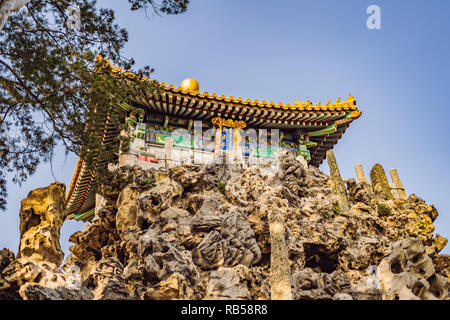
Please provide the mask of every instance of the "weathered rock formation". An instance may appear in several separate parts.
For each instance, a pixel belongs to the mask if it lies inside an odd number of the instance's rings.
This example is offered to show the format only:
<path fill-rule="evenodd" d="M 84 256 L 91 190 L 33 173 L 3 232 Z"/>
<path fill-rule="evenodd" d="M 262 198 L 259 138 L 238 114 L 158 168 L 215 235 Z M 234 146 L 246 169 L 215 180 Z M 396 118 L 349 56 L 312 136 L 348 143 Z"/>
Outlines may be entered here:
<path fill-rule="evenodd" d="M 46 188 L 41 188 L 31 191 L 25 199 L 21 201 L 20 220 L 20 244 L 18 252 L 18 257 L 27 258 L 34 261 L 48 261 L 59 265 L 62 261 L 64 256 L 59 243 L 60 229 L 66 216 L 64 208 L 65 204 L 65 185 L 61 183 L 55 183 Z"/>
<path fill-rule="evenodd" d="M 426 254 L 424 245 L 421 240 L 409 238 L 394 243 L 392 253 L 381 261 L 377 273 L 381 283 L 381 290 L 382 298 L 386 300 L 439 300 L 448 297 L 448 280 L 443 276 L 437 273 L 431 258 Z"/>
<path fill-rule="evenodd" d="M 346 213 L 349 211 L 348 201 L 347 196 L 347 192 L 339 170 L 336 159 L 332 150 L 331 149 L 327 151 L 327 159 L 330 171 L 330 186 L 335 196 L 336 196 L 339 210 L 341 210 Z"/>
<path fill-rule="evenodd" d="M 375 164 L 373 168 L 371 169 L 370 173 L 370 177 L 373 189 L 376 193 L 381 194 L 387 199 L 394 199 L 393 194 L 392 196 L 391 188 L 387 179 L 385 171 L 383 167 L 379 164 Z"/>
<path fill-rule="evenodd" d="M 438 255 L 448 241 L 438 235 L 434 236 L 433 222 L 438 216 L 436 209 L 413 194 L 405 200 L 392 199 L 387 193 L 384 171 L 375 168 L 371 174 L 373 189 L 363 178 L 342 180 L 335 165 L 331 178 L 314 167 L 309 168 L 289 154 L 283 154 L 276 173 L 257 166 L 229 165 L 182 165 L 158 170 L 135 167 L 110 167 L 113 178 L 99 189 L 104 200 L 99 202 L 95 218 L 84 230 L 71 235 L 71 253 L 61 267 L 62 254 L 59 244 L 59 229 L 65 217 L 63 204 L 64 187 L 59 184 L 34 191 L 22 203 L 20 257 L 16 258 L 9 250 L 0 250 L 0 299 L 315 299 L 328 300 L 379 299 L 449 299 L 450 260 L 448 255 Z"/>

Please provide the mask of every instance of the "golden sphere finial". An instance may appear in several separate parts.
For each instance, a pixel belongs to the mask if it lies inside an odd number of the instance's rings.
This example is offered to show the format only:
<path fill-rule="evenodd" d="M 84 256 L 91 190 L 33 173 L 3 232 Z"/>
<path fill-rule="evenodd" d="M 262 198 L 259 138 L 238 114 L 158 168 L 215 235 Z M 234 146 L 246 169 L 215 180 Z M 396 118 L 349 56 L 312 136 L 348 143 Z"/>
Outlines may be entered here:
<path fill-rule="evenodd" d="M 183 80 L 180 87 L 181 87 L 181 89 L 188 91 L 199 91 L 199 85 L 198 81 L 192 78 L 188 78 L 184 80 Z"/>

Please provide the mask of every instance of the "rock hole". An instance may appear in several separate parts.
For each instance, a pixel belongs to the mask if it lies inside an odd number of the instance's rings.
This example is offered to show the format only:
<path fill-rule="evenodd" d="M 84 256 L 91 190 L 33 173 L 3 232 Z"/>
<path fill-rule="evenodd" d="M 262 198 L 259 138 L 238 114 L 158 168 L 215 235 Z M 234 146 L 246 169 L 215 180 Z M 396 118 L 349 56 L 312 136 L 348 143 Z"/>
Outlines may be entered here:
<path fill-rule="evenodd" d="M 395 274 L 401 273 L 403 270 L 403 269 L 399 260 L 398 259 L 394 259 L 396 260 L 392 261 L 391 266 L 391 272 Z"/>
<path fill-rule="evenodd" d="M 320 272 L 330 273 L 336 270 L 338 263 L 338 256 L 336 252 L 332 252 L 328 251 L 324 245 L 311 243 L 305 243 L 303 244 L 305 256 L 305 266 L 314 269 L 319 269 Z"/>
<path fill-rule="evenodd" d="M 41 217 L 34 212 L 33 208 L 27 210 L 26 214 L 27 218 L 26 228 L 24 231 L 28 230 L 33 227 L 38 226 L 41 222 Z"/>
<path fill-rule="evenodd" d="M 424 287 L 423 283 L 419 282 L 417 282 L 414 285 L 413 289 L 412 287 L 412 293 L 417 296 L 420 296 L 422 291 L 424 288 Z"/>
<path fill-rule="evenodd" d="M 188 186 L 184 187 L 183 193 L 185 194 L 187 193 L 191 193 L 193 190 L 193 186 Z"/>
<path fill-rule="evenodd" d="M 141 230 L 146 230 L 150 227 L 150 223 L 145 219 L 143 219 L 141 220 L 141 224 L 140 226 Z"/>
<path fill-rule="evenodd" d="M 433 295 L 437 298 L 441 299 L 442 293 L 442 291 L 438 288 L 435 286 L 431 286 L 429 290 L 432 295 Z"/>
<path fill-rule="evenodd" d="M 260 262 L 257 264 L 262 265 L 270 265 L 270 253 L 262 253 Z"/>
<path fill-rule="evenodd" d="M 381 234 L 385 233 L 384 232 L 384 229 L 381 225 L 375 224 L 375 227 L 377 231 Z"/>
<path fill-rule="evenodd" d="M 96 261 L 100 261 L 102 257 L 102 256 L 101 252 L 100 252 L 96 250 L 94 250 L 90 248 L 88 248 L 88 251 L 92 252 L 94 255 Z"/>
<path fill-rule="evenodd" d="M 437 298 L 441 300 L 443 292 L 442 291 L 439 287 L 437 283 L 435 275 L 434 274 L 426 280 L 430 283 L 430 285 L 429 292 Z"/>
<path fill-rule="evenodd" d="M 42 272 L 40 272 L 37 277 L 32 281 L 35 283 L 39 283 L 42 279 Z"/>

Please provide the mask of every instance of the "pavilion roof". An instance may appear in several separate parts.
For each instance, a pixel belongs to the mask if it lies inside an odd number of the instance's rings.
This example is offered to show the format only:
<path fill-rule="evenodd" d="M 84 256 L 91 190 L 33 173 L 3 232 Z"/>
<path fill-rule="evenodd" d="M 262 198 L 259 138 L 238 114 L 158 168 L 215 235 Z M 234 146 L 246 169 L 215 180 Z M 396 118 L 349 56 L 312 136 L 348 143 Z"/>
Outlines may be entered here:
<path fill-rule="evenodd" d="M 111 65 L 107 59 L 97 57 L 98 61 L 106 61 L 106 65 L 112 68 L 113 73 L 124 73 L 129 79 L 124 87 L 130 102 L 125 104 L 125 110 L 129 111 L 134 108 L 145 108 L 152 112 L 177 117 L 208 121 L 215 117 L 219 117 L 244 121 L 248 127 L 261 128 L 297 129 L 304 133 L 323 131 L 327 133 L 317 135 L 311 134 L 310 141 L 315 142 L 315 146 L 309 148 L 311 155 L 310 165 L 318 167 L 326 157 L 326 151 L 333 148 L 352 122 L 360 117 L 362 113 L 357 107 L 355 98 L 350 95 L 343 101 L 339 98 L 332 104 L 329 99 L 326 104 L 296 101 L 292 104 L 262 100 L 238 98 L 186 88 L 153 81 L 152 89 L 156 85 L 160 90 L 145 90 L 142 85 L 137 85 L 138 82 L 150 82 L 147 78 L 140 78 L 134 74 Z M 79 159 L 67 195 L 67 207 L 69 212 L 81 220 L 89 219 L 92 215 L 97 187 L 94 170 L 90 169 L 83 160 Z M 113 135 L 119 133 L 105 120 L 102 129 L 103 143 L 111 143 Z M 97 165 L 104 165 L 99 158 Z"/>

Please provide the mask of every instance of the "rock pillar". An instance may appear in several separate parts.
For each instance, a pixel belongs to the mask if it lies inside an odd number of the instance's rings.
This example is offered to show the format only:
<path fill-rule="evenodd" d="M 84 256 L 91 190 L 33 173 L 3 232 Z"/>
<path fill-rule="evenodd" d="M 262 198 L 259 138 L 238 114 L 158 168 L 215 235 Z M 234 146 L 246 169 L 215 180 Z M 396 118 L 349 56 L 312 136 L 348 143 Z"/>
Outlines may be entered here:
<path fill-rule="evenodd" d="M 388 181 L 386 176 L 384 168 L 379 164 L 378 163 L 373 166 L 373 167 L 370 172 L 370 176 L 371 182 L 374 192 L 377 192 L 377 190 L 381 190 L 385 195 L 386 199 L 392 199 L 394 198 L 391 192 L 391 189 Z"/>
<path fill-rule="evenodd" d="M 18 258 L 28 258 L 35 261 L 48 261 L 58 265 L 62 262 L 64 255 L 61 249 L 59 241 L 60 235 L 60 229 L 66 216 L 65 205 L 65 185 L 61 183 L 57 182 L 45 188 L 41 188 L 31 191 L 26 198 L 21 201 L 20 220 L 20 244 L 18 252 Z"/>
<path fill-rule="evenodd" d="M 332 150 L 328 150 L 326 156 L 327 154 L 327 159 L 330 171 L 330 176 L 329 180 L 330 182 L 330 186 L 334 194 L 337 198 L 340 209 L 344 212 L 348 212 L 349 208 L 346 189 L 344 183 L 340 174 L 336 159 Z"/>
<path fill-rule="evenodd" d="M 395 200 L 400 199 L 399 195 L 397 191 L 397 189 L 394 183 L 391 183 L 390 185 L 392 196 L 393 194 L 393 197 Z"/>
<path fill-rule="evenodd" d="M 354 166 L 356 174 L 357 180 L 360 183 L 364 182 L 365 183 L 370 184 L 365 176 L 363 168 L 361 164 L 358 164 Z"/>
<path fill-rule="evenodd" d="M 290 268 L 285 238 L 285 223 L 282 211 L 275 208 L 269 210 L 268 219 L 270 233 L 271 249 L 271 273 L 270 277 L 271 289 L 271 300 L 292 300 L 291 277 Z"/>
<path fill-rule="evenodd" d="M 171 137 L 167 137 L 165 140 L 165 153 L 164 157 L 165 163 L 165 168 L 170 168 L 172 165 L 172 161 L 173 145 L 174 141 Z"/>
<path fill-rule="evenodd" d="M 396 168 L 390 170 L 390 172 L 391 178 L 397 192 L 399 200 L 407 200 L 407 197 L 403 184 L 399 178 L 398 173 Z"/>

